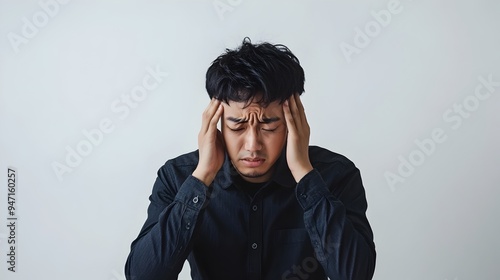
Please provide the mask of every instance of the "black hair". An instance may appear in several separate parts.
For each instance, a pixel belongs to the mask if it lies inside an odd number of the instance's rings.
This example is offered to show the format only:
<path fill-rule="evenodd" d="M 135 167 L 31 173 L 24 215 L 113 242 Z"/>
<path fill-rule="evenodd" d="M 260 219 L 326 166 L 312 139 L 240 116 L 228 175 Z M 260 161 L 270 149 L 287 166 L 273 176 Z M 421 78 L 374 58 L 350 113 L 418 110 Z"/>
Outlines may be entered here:
<path fill-rule="evenodd" d="M 264 107 L 275 101 L 283 102 L 295 93 L 303 94 L 304 90 L 304 72 L 297 58 L 286 46 L 279 44 L 274 45 L 266 42 L 258 44 L 252 44 L 250 38 L 244 38 L 241 46 L 234 50 L 226 49 L 226 52 L 221 55 L 213 61 L 206 74 L 206 89 L 211 99 L 214 97 L 227 103 L 230 101 L 250 103 L 255 96 L 261 96 L 256 101 Z"/>

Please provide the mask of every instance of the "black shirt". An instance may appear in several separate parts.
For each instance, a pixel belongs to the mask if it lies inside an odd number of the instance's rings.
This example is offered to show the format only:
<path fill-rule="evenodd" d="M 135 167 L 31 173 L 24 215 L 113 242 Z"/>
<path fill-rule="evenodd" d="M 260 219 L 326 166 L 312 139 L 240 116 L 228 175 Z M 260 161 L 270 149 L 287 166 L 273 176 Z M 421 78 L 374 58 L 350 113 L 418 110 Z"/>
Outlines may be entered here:
<path fill-rule="evenodd" d="M 198 164 L 198 151 L 192 152 L 168 161 L 158 172 L 158 177 L 153 187 L 148 210 L 148 217 L 137 238 L 132 244 L 125 268 L 126 279 L 133 280 L 177 279 L 184 262 L 188 258 L 193 279 L 227 280 L 260 279 L 272 280 L 283 279 L 354 279 L 358 280 L 371 279 L 374 271 L 376 256 L 372 230 L 365 215 L 367 204 L 359 170 L 346 157 L 312 145 L 309 150 L 310 159 L 314 169 L 296 183 L 287 165 L 285 148 L 278 160 L 272 179 L 261 186 L 254 194 L 249 196 L 237 183 L 238 177 L 227 155 L 224 164 L 209 188 L 191 174 Z"/>
<path fill-rule="evenodd" d="M 248 195 L 251 200 L 256 194 L 263 186 L 267 184 L 267 182 L 261 183 L 255 183 L 249 182 L 245 180 L 240 176 L 236 174 L 233 178 L 235 187 L 239 189 Z"/>

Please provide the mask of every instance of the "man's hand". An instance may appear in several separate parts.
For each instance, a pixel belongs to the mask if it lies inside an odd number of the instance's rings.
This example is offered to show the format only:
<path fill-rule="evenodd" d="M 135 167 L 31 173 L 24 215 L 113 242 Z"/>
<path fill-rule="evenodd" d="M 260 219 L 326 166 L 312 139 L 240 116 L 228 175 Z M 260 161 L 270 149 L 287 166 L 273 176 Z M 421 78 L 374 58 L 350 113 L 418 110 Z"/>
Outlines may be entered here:
<path fill-rule="evenodd" d="M 220 100 L 217 100 L 213 98 L 203 113 L 202 120 L 202 126 L 198 136 L 199 161 L 197 166 L 192 175 L 203 182 L 206 186 L 210 186 L 220 168 L 222 167 L 225 158 L 223 140 L 221 132 L 217 128 L 217 124 L 221 117 L 223 112 L 223 107 Z"/>
<path fill-rule="evenodd" d="M 283 103 L 283 109 L 288 131 L 287 140 L 287 149 L 286 153 L 288 165 L 296 182 L 299 182 L 306 174 L 310 172 L 313 168 L 310 162 L 308 153 L 309 145 L 310 128 L 308 124 L 303 106 L 300 99 L 299 94 L 296 93 Z"/>

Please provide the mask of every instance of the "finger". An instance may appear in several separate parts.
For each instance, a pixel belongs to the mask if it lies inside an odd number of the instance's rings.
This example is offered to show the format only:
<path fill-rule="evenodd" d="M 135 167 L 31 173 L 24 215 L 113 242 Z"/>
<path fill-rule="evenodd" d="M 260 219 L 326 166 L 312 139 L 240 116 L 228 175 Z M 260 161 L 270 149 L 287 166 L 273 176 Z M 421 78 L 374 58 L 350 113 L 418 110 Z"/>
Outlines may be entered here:
<path fill-rule="evenodd" d="M 302 101 L 301 100 L 300 95 L 297 93 L 293 94 L 295 95 L 295 100 L 298 108 L 300 112 L 305 112 Z"/>
<path fill-rule="evenodd" d="M 292 116 L 297 127 L 301 127 L 302 123 L 301 113 L 298 107 L 296 99 L 296 94 L 293 94 L 290 98 L 290 110 L 292 114 Z"/>
<path fill-rule="evenodd" d="M 295 131 L 295 124 L 294 120 L 290 107 L 290 99 L 289 99 L 285 101 L 283 105 L 283 110 L 287 127 L 288 131 Z"/>
<path fill-rule="evenodd" d="M 205 120 L 205 116 L 209 114 L 209 112 L 213 105 L 215 101 L 215 98 L 212 98 L 207 106 L 203 112 L 202 116 L 202 120 Z"/>
<path fill-rule="evenodd" d="M 216 110 L 210 120 L 208 131 L 216 131 L 217 129 L 217 125 L 222 115 L 223 111 L 223 106 L 219 101 L 218 103 L 218 107 L 217 105 Z"/>
<path fill-rule="evenodd" d="M 218 109 L 218 106 L 221 104 L 219 100 L 213 98 L 203 113 L 202 118 L 202 127 L 200 131 L 201 133 L 205 134 L 209 128 L 211 120 Z"/>
<path fill-rule="evenodd" d="M 307 123 L 307 120 L 304 107 L 299 94 L 297 92 L 295 95 L 295 99 L 299 113 L 299 115 L 301 119 L 302 124 Z"/>
<path fill-rule="evenodd" d="M 222 150 L 223 148 L 225 151 L 225 147 L 226 147 L 224 138 L 220 130 L 217 129 L 217 136 L 218 142 L 219 140 L 222 146 Z"/>
<path fill-rule="evenodd" d="M 212 98 L 209 103 L 205 109 L 202 114 L 202 122 L 200 132 L 200 134 L 205 134 L 205 133 L 208 128 L 207 116 L 210 114 L 210 110 L 213 105 L 215 98 Z"/>

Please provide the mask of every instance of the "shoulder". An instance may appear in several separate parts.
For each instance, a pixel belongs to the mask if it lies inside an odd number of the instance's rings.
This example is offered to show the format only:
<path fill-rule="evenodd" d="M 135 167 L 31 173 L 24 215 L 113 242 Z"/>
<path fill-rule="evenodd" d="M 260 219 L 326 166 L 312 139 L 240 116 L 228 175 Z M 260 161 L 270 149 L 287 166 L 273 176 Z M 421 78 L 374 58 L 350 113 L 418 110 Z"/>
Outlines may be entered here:
<path fill-rule="evenodd" d="M 340 166 L 344 168 L 351 168 L 355 167 L 354 163 L 344 155 L 334 152 L 322 147 L 316 146 L 309 146 L 309 156 L 310 160 L 313 165 L 336 165 Z"/>
<path fill-rule="evenodd" d="M 168 160 L 161 166 L 157 172 L 157 178 L 154 183 L 152 193 L 149 200 L 155 205 L 163 210 L 165 206 L 169 205 L 173 200 L 183 183 L 192 172 L 196 166 L 198 161 L 198 151 L 193 151 Z"/>
<path fill-rule="evenodd" d="M 198 150 L 196 150 L 178 156 L 174 158 L 168 160 L 165 164 L 166 165 L 178 167 L 185 167 L 196 166 L 198 162 L 199 156 Z"/>
<path fill-rule="evenodd" d="M 165 181 L 178 181 L 183 181 L 193 172 L 197 165 L 199 156 L 198 150 L 196 150 L 191 152 L 183 154 L 171 159 L 167 160 L 158 172 L 158 176 Z"/>
<path fill-rule="evenodd" d="M 363 189 L 360 172 L 353 162 L 343 155 L 331 151 L 321 147 L 313 146 L 309 146 L 309 155 L 311 163 L 315 169 L 319 171 L 323 179 L 332 193 L 338 197 L 344 197 L 352 193 L 357 193 L 364 190 Z"/>

